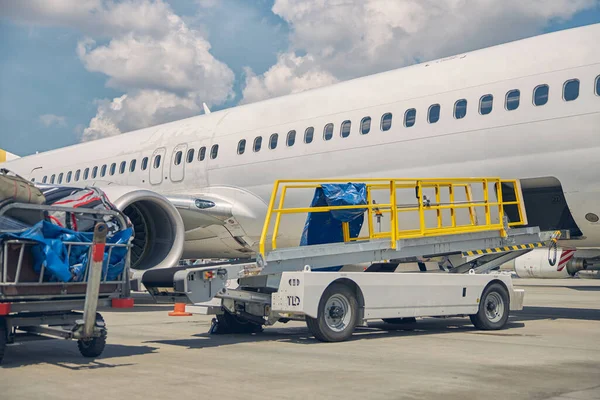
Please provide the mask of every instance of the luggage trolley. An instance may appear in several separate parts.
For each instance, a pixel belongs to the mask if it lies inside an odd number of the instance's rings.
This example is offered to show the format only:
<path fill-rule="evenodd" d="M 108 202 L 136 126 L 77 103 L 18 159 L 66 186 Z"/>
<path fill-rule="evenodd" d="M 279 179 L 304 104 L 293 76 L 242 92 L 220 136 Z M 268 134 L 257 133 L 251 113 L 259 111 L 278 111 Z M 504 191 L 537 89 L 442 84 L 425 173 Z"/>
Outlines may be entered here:
<path fill-rule="evenodd" d="M 46 260 L 35 271 L 34 253 L 36 245 L 40 250 L 40 244 L 34 240 L 19 238 L 10 238 L 0 241 L 0 363 L 4 355 L 6 345 L 26 339 L 48 337 L 77 340 L 79 351 L 84 357 L 98 357 L 103 351 L 106 343 L 107 329 L 101 314 L 96 312 L 98 307 L 128 308 L 133 306 L 133 301 L 130 297 L 129 277 L 131 238 L 122 243 L 110 243 L 109 225 L 113 234 L 128 228 L 125 217 L 117 211 L 12 203 L 0 209 L 0 218 L 15 212 L 45 214 L 49 212 L 65 212 L 67 216 L 76 216 L 94 223 L 93 241 L 63 241 L 58 244 L 66 253 L 70 271 L 74 271 L 70 261 L 73 254 L 81 254 L 84 261 L 79 266 L 79 277 L 65 282 L 48 273 Z M 110 260 L 116 253 L 120 259 L 124 269 L 116 276 L 109 276 Z M 12 229 L 6 228 L 0 230 L 0 235 L 8 233 L 22 233 L 27 229 Z"/>

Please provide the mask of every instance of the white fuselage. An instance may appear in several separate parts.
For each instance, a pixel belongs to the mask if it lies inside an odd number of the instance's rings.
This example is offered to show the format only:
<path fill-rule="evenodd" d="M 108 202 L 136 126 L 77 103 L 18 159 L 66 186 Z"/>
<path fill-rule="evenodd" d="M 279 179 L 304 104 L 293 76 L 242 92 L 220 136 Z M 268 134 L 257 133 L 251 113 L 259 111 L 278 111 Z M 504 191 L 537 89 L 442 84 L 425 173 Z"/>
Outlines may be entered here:
<path fill-rule="evenodd" d="M 245 202 L 248 206 L 247 218 L 239 221 L 248 236 L 257 241 L 273 182 L 277 179 L 367 177 L 495 176 L 510 178 L 554 177 L 560 181 L 567 203 L 584 238 L 577 241 L 577 247 L 600 247 L 600 224 L 585 220 L 586 213 L 600 213 L 600 97 L 596 91 L 600 74 L 600 23 L 586 27 L 545 35 L 341 83 L 328 87 L 215 112 L 92 142 L 84 143 L 7 162 L 6 167 L 38 182 L 63 173 L 62 184 L 91 185 L 103 182 L 146 188 L 162 194 L 219 195 L 231 202 Z M 228 249 L 223 250 L 197 232 L 188 238 L 185 256 L 198 257 L 207 254 L 213 257 L 236 255 Z M 566 102 L 562 93 L 566 81 L 579 79 L 580 87 L 577 99 Z M 291 224 L 282 228 L 282 234 L 291 243 L 297 243 L 303 226 Z M 547 104 L 534 106 L 534 89 L 540 85 L 549 85 Z M 520 91 L 518 108 L 509 111 L 505 106 L 507 92 L 516 89 Z M 84 169 L 106 166 L 106 176 L 82 180 Z M 493 94 L 493 110 L 487 115 L 480 114 L 480 98 Z M 457 120 L 454 115 L 456 101 L 467 99 L 467 115 Z M 435 104 L 440 104 L 439 122 L 428 123 L 428 109 Z M 414 126 L 405 127 L 405 112 L 413 108 L 417 111 Z M 382 115 L 392 113 L 391 129 L 381 130 Z M 361 119 L 371 117 L 369 134 L 360 134 Z M 331 122 L 334 126 L 332 139 L 324 141 L 324 127 Z M 349 137 L 340 136 L 343 121 L 352 122 Z M 269 138 L 274 132 L 279 134 L 278 147 L 269 150 Z M 304 143 L 305 129 L 314 127 L 313 143 Z M 262 149 L 254 153 L 252 144 L 257 136 L 262 136 Z M 295 144 L 286 145 L 287 132 L 296 130 Z M 238 142 L 243 139 L 247 141 L 244 154 L 238 155 Z M 206 159 L 199 161 L 198 150 L 206 146 Z M 213 145 L 218 145 L 218 156 L 212 160 L 210 153 Z M 193 160 L 188 163 L 185 158 L 189 149 L 194 149 Z M 158 153 L 162 156 L 159 168 L 152 166 Z M 140 169 L 144 156 L 149 158 L 147 170 Z M 130 160 L 137 160 L 135 172 L 129 172 Z M 125 173 L 118 171 L 123 160 L 127 163 Z M 176 163 L 178 151 L 182 151 L 182 163 Z M 79 181 L 73 182 L 77 170 L 81 170 Z M 110 167 L 114 162 L 116 173 L 110 176 Z M 70 182 L 66 181 L 68 171 L 72 173 Z"/>

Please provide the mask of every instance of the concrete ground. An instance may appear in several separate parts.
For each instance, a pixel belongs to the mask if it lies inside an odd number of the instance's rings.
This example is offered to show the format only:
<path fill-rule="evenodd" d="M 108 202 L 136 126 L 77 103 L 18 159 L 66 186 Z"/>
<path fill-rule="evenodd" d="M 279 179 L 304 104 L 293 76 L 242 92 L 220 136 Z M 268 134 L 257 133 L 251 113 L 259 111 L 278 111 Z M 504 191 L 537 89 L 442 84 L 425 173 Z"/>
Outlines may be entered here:
<path fill-rule="evenodd" d="M 600 280 L 533 280 L 515 279 L 516 285 L 526 288 L 525 309 L 511 316 L 509 329 L 492 332 L 476 331 L 467 319 L 425 319 L 405 327 L 394 327 L 377 322 L 359 330 L 351 341 L 331 344 L 314 341 L 303 323 L 278 324 L 254 336 L 237 335 L 208 336 L 210 317 L 196 315 L 191 317 L 168 317 L 171 306 L 157 306 L 139 299 L 134 312 L 110 310 L 103 311 L 109 330 L 108 344 L 103 356 L 93 361 L 80 357 L 75 342 L 52 340 L 29 342 L 10 346 L 0 371 L 0 399 L 64 399 L 70 397 L 90 399 L 144 399 L 165 398 L 206 399 L 210 398 L 237 399 L 273 398 L 282 399 L 434 399 L 600 399 Z"/>

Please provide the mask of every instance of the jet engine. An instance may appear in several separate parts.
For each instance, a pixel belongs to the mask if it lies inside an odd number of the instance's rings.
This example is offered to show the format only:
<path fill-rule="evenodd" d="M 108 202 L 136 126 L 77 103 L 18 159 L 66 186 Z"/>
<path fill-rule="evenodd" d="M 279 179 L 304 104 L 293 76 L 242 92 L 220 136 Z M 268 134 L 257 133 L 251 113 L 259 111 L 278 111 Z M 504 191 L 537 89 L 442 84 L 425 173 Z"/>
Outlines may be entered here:
<path fill-rule="evenodd" d="M 574 276 L 581 271 L 591 271 L 600 269 L 600 257 L 594 257 L 587 258 L 583 257 L 575 257 L 576 253 L 576 249 L 567 249 L 561 248 L 551 249 L 537 249 L 515 259 L 514 264 L 515 273 L 521 278 L 566 278 Z"/>
<path fill-rule="evenodd" d="M 155 192 L 139 188 L 111 185 L 104 187 L 100 186 L 111 202 L 129 218 L 133 226 L 135 236 L 132 242 L 131 257 L 131 269 L 136 270 L 145 270 L 155 268 L 162 268 L 176 266 L 181 257 L 184 244 L 184 225 L 181 217 L 175 206 L 163 196 Z"/>

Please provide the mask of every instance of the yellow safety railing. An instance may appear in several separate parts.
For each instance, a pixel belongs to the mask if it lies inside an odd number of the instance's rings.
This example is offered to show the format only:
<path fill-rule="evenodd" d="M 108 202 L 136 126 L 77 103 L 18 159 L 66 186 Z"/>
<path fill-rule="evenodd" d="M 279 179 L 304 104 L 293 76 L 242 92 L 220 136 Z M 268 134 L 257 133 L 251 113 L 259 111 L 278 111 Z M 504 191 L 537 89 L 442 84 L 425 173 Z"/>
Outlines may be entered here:
<path fill-rule="evenodd" d="M 512 206 L 517 208 L 518 220 L 508 222 L 509 227 L 526 224 L 519 181 L 496 178 L 435 178 L 413 179 L 362 179 L 353 179 L 279 180 L 275 182 L 270 200 L 260 241 L 260 253 L 265 257 L 267 238 L 271 236 L 272 250 L 277 248 L 276 240 L 278 236 L 282 215 L 289 214 L 328 212 L 340 210 L 365 209 L 367 217 L 368 236 L 354 238 L 350 237 L 349 223 L 342 223 L 344 242 L 360 240 L 381 239 L 389 238 L 391 248 L 395 248 L 398 239 L 415 238 L 496 230 L 506 237 L 506 227 L 504 223 L 505 207 Z M 285 201 L 290 191 L 316 189 L 327 183 L 350 183 L 362 183 L 366 185 L 367 204 L 361 205 L 285 208 Z M 390 214 L 390 230 L 385 232 L 375 232 L 374 216 Z M 403 227 L 399 220 L 403 215 L 411 215 L 418 220 L 418 228 Z M 398 193 L 412 190 L 412 202 L 398 205 Z M 457 213 L 462 210 L 468 211 L 467 224 L 458 224 Z M 387 203 L 374 203 L 374 194 L 385 192 Z M 431 214 L 435 214 L 433 226 L 428 226 L 426 217 Z M 504 185 L 504 195 L 510 189 L 511 201 L 504 201 L 502 185 Z M 481 192 L 481 199 L 474 199 L 474 188 Z M 484 221 L 479 221 L 477 210 L 483 210 Z M 495 195 L 495 199 L 490 199 L 490 194 Z M 458 195 L 465 198 L 457 201 Z M 449 218 L 444 218 L 444 214 L 449 214 Z M 271 230 L 274 215 L 274 226 Z"/>

